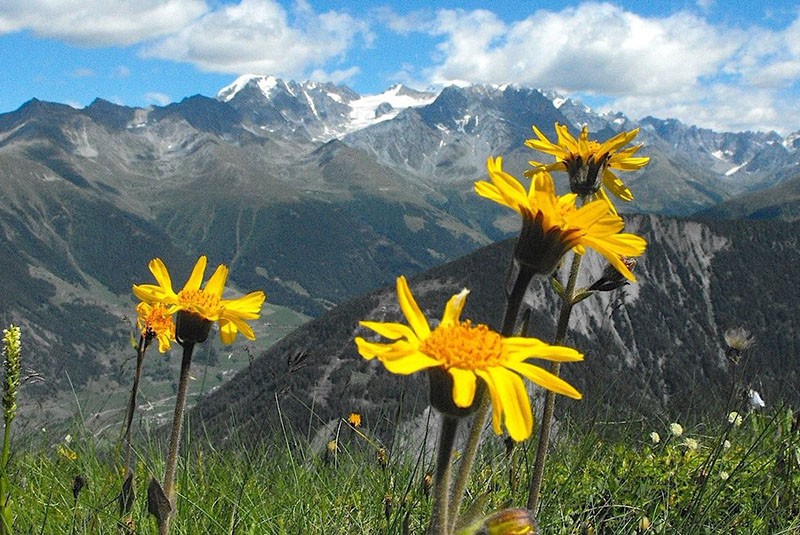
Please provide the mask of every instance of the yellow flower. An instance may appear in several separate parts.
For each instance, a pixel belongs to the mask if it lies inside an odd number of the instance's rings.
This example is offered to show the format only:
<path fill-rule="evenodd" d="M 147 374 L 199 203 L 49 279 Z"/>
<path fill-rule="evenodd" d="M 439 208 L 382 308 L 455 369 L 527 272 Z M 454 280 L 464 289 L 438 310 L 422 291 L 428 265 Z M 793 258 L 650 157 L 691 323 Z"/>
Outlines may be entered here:
<path fill-rule="evenodd" d="M 605 186 L 612 194 L 624 201 L 631 201 L 634 197 L 625 184 L 613 173 L 612 169 L 623 171 L 639 170 L 649 162 L 649 157 L 635 157 L 634 155 L 643 145 L 637 145 L 622 149 L 637 136 L 639 129 L 619 133 L 602 143 L 588 139 L 588 128 L 584 125 L 577 141 L 569 132 L 567 126 L 556 123 L 557 143 L 552 143 L 536 126 L 532 127 L 538 139 L 529 139 L 525 143 L 529 148 L 555 156 L 556 162 L 547 165 L 534 161 L 529 162 L 535 168 L 524 173 L 529 178 L 542 171 L 566 171 L 570 179 L 571 190 L 582 196 L 594 194 L 607 201 L 612 211 L 616 212 L 613 205 L 601 186 Z"/>
<path fill-rule="evenodd" d="M 76 461 L 78 457 L 76 452 L 65 446 L 59 445 L 57 448 L 57 454 L 62 457 L 70 461 Z"/>
<path fill-rule="evenodd" d="M 360 427 L 362 422 L 361 414 L 357 413 L 352 413 L 348 416 L 347 421 L 354 427 Z"/>
<path fill-rule="evenodd" d="M 405 278 L 401 276 L 397 280 L 398 302 L 408 324 L 361 321 L 361 325 L 394 342 L 388 343 L 371 342 L 356 336 L 355 342 L 362 357 L 369 359 L 378 358 L 390 373 L 405 375 L 424 370 L 442 370 L 452 378 L 452 400 L 457 408 L 470 408 L 473 404 L 479 378 L 489 390 L 493 411 L 493 429 L 500 435 L 503 416 L 506 429 L 514 440 L 520 441 L 530 437 L 533 421 L 529 399 L 521 375 L 543 387 L 579 400 L 582 396 L 569 383 L 526 361 L 532 358 L 560 361 L 579 361 L 584 357 L 574 349 L 558 346 L 551 346 L 535 338 L 513 337 L 505 338 L 483 325 L 474 325 L 469 321 L 459 321 L 468 292 L 466 288 L 448 301 L 440 324 L 433 330 L 412 295 Z"/>
<path fill-rule="evenodd" d="M 513 209 L 523 216 L 523 227 L 515 254 L 523 263 L 527 259 L 538 273 L 551 273 L 564 253 L 576 247 L 576 252 L 582 253 L 585 247 L 591 247 L 606 258 L 615 268 L 629 280 L 636 280 L 623 258 L 642 255 L 647 244 L 641 237 L 627 233 L 620 233 L 624 226 L 623 220 L 616 214 L 610 213 L 605 202 L 600 200 L 592 201 L 578 208 L 575 204 L 578 195 L 572 193 L 557 197 L 552 177 L 546 172 L 535 173 L 528 193 L 516 178 L 502 170 L 502 157 L 488 159 L 487 166 L 491 182 L 479 181 L 475 184 L 475 192 L 482 196 Z"/>
<path fill-rule="evenodd" d="M 228 274 L 228 268 L 220 264 L 202 290 L 201 287 L 207 262 L 206 256 L 200 256 L 184 288 L 178 293 L 174 292 L 168 270 L 161 259 L 157 258 L 149 262 L 149 268 L 159 285 L 142 284 L 133 286 L 133 292 L 141 300 L 151 305 L 159 303 L 165 306 L 169 315 L 183 310 L 207 322 L 219 322 L 221 341 L 225 344 L 232 344 L 238 331 L 248 339 L 255 340 L 255 334 L 246 321 L 258 319 L 266 295 L 261 291 L 253 292 L 237 299 L 221 299 Z M 176 338 L 181 342 L 180 328 L 176 327 Z"/>
<path fill-rule="evenodd" d="M 163 354 L 171 348 L 171 341 L 175 340 L 175 326 L 171 316 L 168 312 L 164 304 L 159 302 L 152 305 L 145 302 L 141 302 L 136 306 L 137 316 L 137 323 L 142 335 L 148 341 L 154 337 L 158 340 L 159 350 Z"/>

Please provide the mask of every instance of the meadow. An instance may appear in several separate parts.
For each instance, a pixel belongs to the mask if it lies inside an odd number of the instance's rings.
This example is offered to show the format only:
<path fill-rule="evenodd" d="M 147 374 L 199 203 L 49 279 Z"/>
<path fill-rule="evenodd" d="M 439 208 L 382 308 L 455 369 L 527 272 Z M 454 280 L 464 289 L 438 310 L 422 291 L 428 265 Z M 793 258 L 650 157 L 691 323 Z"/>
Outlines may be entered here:
<path fill-rule="evenodd" d="M 556 441 L 545 474 L 541 506 L 537 516 L 541 533 L 568 534 L 611 533 L 797 533 L 800 529 L 800 434 L 796 414 L 785 407 L 731 414 L 725 421 L 704 423 L 680 430 L 666 422 L 661 428 L 643 429 L 640 422 L 565 424 Z M 177 515 L 172 523 L 173 533 L 264 534 L 324 533 L 329 534 L 390 534 L 423 533 L 430 517 L 432 460 L 421 451 L 386 452 L 370 434 L 368 422 L 356 428 L 343 417 L 336 443 L 315 451 L 305 437 L 298 437 L 289 426 L 274 443 L 220 451 L 212 443 L 187 442 L 181 456 L 177 486 Z M 15 452 L 8 469 L 18 533 L 115 533 L 120 522 L 119 497 L 122 482 L 119 447 L 97 445 L 95 436 L 76 421 L 67 441 L 56 444 L 34 440 Z M 525 503 L 536 443 L 515 444 L 494 437 L 483 443 L 464 502 L 482 512 Z M 148 513 L 144 496 L 150 474 L 162 473 L 164 444 L 152 438 L 136 449 L 136 499 L 130 516 L 139 533 L 156 532 L 156 522 Z"/>

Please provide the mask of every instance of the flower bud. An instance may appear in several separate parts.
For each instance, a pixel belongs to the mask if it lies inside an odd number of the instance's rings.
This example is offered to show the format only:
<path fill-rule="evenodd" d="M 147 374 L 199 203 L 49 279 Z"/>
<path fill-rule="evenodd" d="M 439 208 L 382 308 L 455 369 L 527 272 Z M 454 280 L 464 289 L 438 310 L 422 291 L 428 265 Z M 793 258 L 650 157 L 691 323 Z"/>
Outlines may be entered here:
<path fill-rule="evenodd" d="M 530 510 L 518 508 L 511 508 L 498 511 L 491 514 L 482 520 L 459 531 L 457 535 L 537 535 L 539 531 L 533 514 Z"/>

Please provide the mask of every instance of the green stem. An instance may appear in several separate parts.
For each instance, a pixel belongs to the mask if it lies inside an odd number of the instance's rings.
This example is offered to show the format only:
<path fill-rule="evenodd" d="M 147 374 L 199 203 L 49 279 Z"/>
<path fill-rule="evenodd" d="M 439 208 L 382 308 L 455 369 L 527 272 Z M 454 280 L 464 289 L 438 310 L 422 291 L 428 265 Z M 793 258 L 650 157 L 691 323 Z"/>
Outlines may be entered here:
<path fill-rule="evenodd" d="M 147 348 L 146 338 L 141 335 L 137 348 L 137 355 L 136 368 L 127 408 L 126 421 L 123 437 L 125 452 L 125 478 L 131 471 L 131 458 L 132 454 L 131 435 L 132 421 L 134 416 L 144 356 Z"/>
<path fill-rule="evenodd" d="M 178 457 L 179 447 L 188 386 L 189 372 L 194 346 L 194 342 L 185 342 L 183 346 L 183 354 L 171 433 L 163 488 L 164 493 L 171 503 L 171 512 L 167 517 L 159 522 L 159 535 L 166 535 L 169 531 L 169 521 L 175 510 L 175 504 L 173 494 L 173 490 Z"/>
<path fill-rule="evenodd" d="M 0 460 L 0 466 L 2 470 L 0 474 L 0 534 L 5 535 L 10 535 L 13 531 L 11 523 L 11 511 L 9 505 L 10 500 L 7 476 L 8 465 L 10 453 L 11 424 L 13 420 L 13 415 L 7 415 L 4 419 L 4 431 L 2 453 Z"/>
<path fill-rule="evenodd" d="M 452 495 L 453 501 L 449 508 L 450 530 L 454 530 L 468 481 L 477 453 L 483 428 L 489 413 L 490 404 L 488 394 L 484 391 L 473 402 L 479 404 L 461 461 Z M 503 336 L 513 336 L 528 287 L 535 274 L 532 270 L 521 265 L 519 270 L 516 274 L 516 278 L 507 296 L 507 304 L 502 323 L 501 332 Z"/>
<path fill-rule="evenodd" d="M 553 391 L 547 390 L 543 412 L 540 424 L 540 431 L 533 475 L 530 486 L 527 508 L 535 513 L 538 508 L 543 476 L 552 425 L 556 395 Z M 581 255 L 575 254 L 573 260 L 567 285 L 562 296 L 562 306 L 558 321 L 554 345 L 560 345 L 564 342 L 575 297 L 575 288 L 581 260 Z M 559 376 L 560 362 L 551 362 L 549 371 L 555 376 Z"/>
<path fill-rule="evenodd" d="M 434 482 L 434 498 L 432 516 L 427 535 L 449 535 L 449 505 L 452 452 L 459 420 L 460 419 L 442 414 L 443 418 L 436 461 L 436 470 Z"/>
<path fill-rule="evenodd" d="M 459 510 L 461 506 L 468 481 L 477 452 L 483 428 L 489 412 L 490 404 L 489 398 L 484 391 L 475 402 L 480 404 L 475 415 L 468 439 L 464 451 L 459 468 L 454 486 L 452 497 L 452 502 L 449 507 L 449 519 L 451 532 L 454 531 L 458 516 Z"/>

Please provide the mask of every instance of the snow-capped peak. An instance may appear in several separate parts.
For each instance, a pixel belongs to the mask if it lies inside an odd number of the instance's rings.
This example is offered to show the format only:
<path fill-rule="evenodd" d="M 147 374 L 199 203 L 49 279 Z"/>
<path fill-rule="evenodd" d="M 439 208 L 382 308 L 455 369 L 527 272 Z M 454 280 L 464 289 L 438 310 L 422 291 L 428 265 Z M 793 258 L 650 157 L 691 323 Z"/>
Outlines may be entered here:
<path fill-rule="evenodd" d="M 240 76 L 233 82 L 220 90 L 217 94 L 217 99 L 224 102 L 228 102 L 240 91 L 251 82 L 255 82 L 265 96 L 269 96 L 271 89 L 277 85 L 279 80 L 275 76 L 267 75 L 245 74 Z"/>

